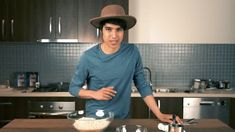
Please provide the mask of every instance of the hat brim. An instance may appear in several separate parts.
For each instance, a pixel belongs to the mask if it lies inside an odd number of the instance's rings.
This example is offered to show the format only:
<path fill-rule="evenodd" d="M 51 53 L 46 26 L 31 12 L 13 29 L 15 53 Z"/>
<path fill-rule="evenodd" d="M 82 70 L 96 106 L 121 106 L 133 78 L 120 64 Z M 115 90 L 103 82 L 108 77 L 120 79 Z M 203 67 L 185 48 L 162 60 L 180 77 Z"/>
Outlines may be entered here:
<path fill-rule="evenodd" d="M 136 23 L 136 18 L 132 16 L 108 16 L 106 17 L 98 17 L 91 19 L 90 20 L 90 24 L 97 28 L 99 28 L 100 24 L 100 22 L 108 19 L 120 19 L 125 21 L 126 23 L 126 30 L 127 30 L 133 27 Z"/>

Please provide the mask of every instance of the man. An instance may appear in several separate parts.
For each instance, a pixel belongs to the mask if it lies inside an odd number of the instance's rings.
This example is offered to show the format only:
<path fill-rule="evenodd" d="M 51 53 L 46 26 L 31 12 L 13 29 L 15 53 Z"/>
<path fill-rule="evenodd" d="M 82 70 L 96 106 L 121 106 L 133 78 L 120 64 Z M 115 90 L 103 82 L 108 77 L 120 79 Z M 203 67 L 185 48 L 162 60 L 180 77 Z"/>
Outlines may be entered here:
<path fill-rule="evenodd" d="M 101 16 L 91 19 L 90 22 L 94 27 L 99 28 L 101 33 L 102 39 L 101 43 L 84 52 L 80 59 L 78 66 L 76 67 L 76 71 L 71 81 L 70 86 L 69 92 L 74 96 L 86 99 L 86 114 L 95 114 L 95 111 L 98 109 L 113 111 L 116 119 L 124 119 L 128 117 L 129 110 L 131 97 L 131 85 L 133 80 L 135 85 L 140 93 L 145 102 L 148 106 L 159 119 L 164 122 L 172 123 L 172 114 L 165 114 L 161 113 L 152 95 L 151 89 L 149 85 L 144 78 L 143 66 L 140 54 L 136 46 L 132 44 L 127 44 L 122 42 L 124 34 L 124 30 L 127 30 L 131 28 L 136 24 L 136 20 L 133 16 L 129 16 L 125 14 L 124 10 L 121 6 L 117 5 L 108 5 L 102 9 Z M 87 89 L 83 89 L 82 86 L 87 82 Z M 177 115 L 176 119 L 179 123 L 183 123 L 182 122 Z"/>

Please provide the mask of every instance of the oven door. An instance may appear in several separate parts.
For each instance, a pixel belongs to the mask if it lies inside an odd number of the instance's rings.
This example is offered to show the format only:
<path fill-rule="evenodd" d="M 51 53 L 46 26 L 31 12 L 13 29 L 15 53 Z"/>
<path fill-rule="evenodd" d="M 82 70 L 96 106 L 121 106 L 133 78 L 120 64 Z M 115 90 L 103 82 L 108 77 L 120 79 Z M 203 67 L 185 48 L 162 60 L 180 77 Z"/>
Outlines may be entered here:
<path fill-rule="evenodd" d="M 46 118 L 50 119 L 59 118 L 67 118 L 67 114 L 72 112 L 75 111 L 75 102 L 73 101 L 68 102 L 60 101 L 51 101 L 41 102 L 33 101 L 35 102 L 29 101 L 28 104 L 28 118 L 34 119 L 39 118 Z"/>

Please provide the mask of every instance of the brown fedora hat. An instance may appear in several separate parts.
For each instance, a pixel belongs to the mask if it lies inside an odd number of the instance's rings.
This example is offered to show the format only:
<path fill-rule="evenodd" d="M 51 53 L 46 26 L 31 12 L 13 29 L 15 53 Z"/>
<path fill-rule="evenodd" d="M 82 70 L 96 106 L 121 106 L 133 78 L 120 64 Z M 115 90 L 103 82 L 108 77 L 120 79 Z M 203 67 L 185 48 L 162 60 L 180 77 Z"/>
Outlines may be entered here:
<path fill-rule="evenodd" d="M 100 17 L 96 17 L 92 19 L 90 19 L 90 22 L 94 27 L 99 28 L 100 24 L 101 21 L 113 18 L 118 19 L 124 20 L 126 23 L 126 30 L 127 30 L 133 27 L 136 23 L 136 18 L 132 16 L 126 15 L 124 10 L 122 6 L 118 5 L 108 5 L 103 8 L 101 12 Z"/>

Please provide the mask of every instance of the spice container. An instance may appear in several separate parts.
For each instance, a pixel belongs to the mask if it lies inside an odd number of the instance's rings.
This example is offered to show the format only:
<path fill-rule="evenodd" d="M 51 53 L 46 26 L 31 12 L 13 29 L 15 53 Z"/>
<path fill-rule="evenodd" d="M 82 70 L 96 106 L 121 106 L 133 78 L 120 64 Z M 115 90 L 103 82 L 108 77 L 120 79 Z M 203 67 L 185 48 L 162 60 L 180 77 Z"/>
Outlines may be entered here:
<path fill-rule="evenodd" d="M 30 72 L 28 73 L 29 81 L 29 87 L 31 87 L 35 88 L 36 86 L 36 82 L 38 82 L 38 73 L 36 72 Z"/>
<path fill-rule="evenodd" d="M 17 80 L 16 84 L 17 82 L 17 87 L 20 88 L 28 87 L 27 86 L 27 78 L 26 73 L 22 72 L 18 73 L 16 73 L 17 78 L 16 76 L 17 79 L 16 82 Z"/>
<path fill-rule="evenodd" d="M 201 80 L 199 79 L 194 79 L 194 83 L 193 86 L 194 90 L 198 90 L 200 86 Z"/>

